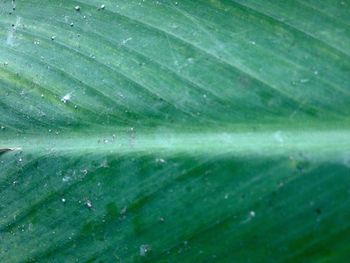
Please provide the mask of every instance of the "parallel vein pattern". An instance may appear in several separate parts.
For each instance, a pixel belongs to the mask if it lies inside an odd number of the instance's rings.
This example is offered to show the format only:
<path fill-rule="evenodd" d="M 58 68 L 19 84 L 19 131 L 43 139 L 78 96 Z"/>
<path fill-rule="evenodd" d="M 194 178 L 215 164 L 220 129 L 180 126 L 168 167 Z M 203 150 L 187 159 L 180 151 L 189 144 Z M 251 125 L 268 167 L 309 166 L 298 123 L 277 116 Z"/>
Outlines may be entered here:
<path fill-rule="evenodd" d="M 97 0 L 72 1 L 62 0 L 2 0 L 0 8 L 0 262 L 300 262 L 345 262 L 349 256 L 350 144 L 350 2 L 325 0 L 272 1 L 228 0 L 169 1 Z"/>

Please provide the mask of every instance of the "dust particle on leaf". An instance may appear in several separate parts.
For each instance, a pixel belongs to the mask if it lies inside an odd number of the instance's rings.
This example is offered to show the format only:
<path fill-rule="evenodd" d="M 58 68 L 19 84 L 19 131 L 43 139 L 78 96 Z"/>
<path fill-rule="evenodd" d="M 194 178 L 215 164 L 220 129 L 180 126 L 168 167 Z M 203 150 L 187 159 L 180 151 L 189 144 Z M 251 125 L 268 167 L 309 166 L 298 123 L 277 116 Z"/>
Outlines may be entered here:
<path fill-rule="evenodd" d="M 147 244 L 144 244 L 140 246 L 139 250 L 140 256 L 143 256 L 144 257 L 150 254 L 151 250 L 151 246 Z"/>

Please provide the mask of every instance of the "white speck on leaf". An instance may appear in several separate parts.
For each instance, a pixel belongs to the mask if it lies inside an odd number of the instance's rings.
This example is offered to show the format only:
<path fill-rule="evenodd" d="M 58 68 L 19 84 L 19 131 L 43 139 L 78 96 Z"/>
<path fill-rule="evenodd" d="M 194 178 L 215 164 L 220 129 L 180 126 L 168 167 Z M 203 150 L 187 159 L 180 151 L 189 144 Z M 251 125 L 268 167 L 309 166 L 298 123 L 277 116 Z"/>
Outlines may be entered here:
<path fill-rule="evenodd" d="M 99 167 L 102 168 L 109 168 L 108 161 L 107 160 L 104 160 L 100 163 Z"/>
<path fill-rule="evenodd" d="M 122 45 L 124 45 L 128 42 L 132 40 L 132 37 L 130 37 L 122 41 Z"/>
<path fill-rule="evenodd" d="M 89 200 L 87 200 L 86 203 L 86 207 L 90 209 L 91 207 L 92 209 L 92 205 L 93 206 L 91 201 Z"/>
<path fill-rule="evenodd" d="M 62 179 L 63 182 L 67 182 L 70 181 L 71 177 L 67 176 L 64 176 Z"/>
<path fill-rule="evenodd" d="M 147 244 L 144 244 L 140 246 L 139 250 L 140 256 L 144 256 L 143 257 L 148 255 L 149 254 L 151 250 L 151 246 Z"/>
<path fill-rule="evenodd" d="M 127 207 L 125 207 L 120 211 L 120 215 L 125 215 L 127 211 Z"/>
<path fill-rule="evenodd" d="M 61 99 L 62 102 L 66 104 L 66 103 L 70 101 L 72 93 L 67 93 L 69 94 L 64 95 Z"/>
<path fill-rule="evenodd" d="M 166 163 L 166 161 L 162 158 L 157 158 L 156 161 L 158 163 Z"/>
<path fill-rule="evenodd" d="M 250 211 L 248 215 L 245 219 L 246 220 L 241 221 L 241 224 L 245 224 L 251 221 L 256 215 L 255 211 Z"/>

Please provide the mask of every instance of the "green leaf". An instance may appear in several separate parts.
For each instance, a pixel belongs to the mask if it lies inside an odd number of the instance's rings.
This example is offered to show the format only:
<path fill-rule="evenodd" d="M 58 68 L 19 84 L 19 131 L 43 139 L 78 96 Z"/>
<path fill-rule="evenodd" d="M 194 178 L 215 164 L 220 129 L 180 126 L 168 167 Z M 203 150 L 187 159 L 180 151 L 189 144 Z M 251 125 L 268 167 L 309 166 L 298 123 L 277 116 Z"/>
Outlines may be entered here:
<path fill-rule="evenodd" d="M 100 1 L 34 0 L 16 1 L 2 0 L 0 7 L 0 262 L 17 262 L 346 262 L 350 255 L 350 206 L 350 5 L 350 1 L 312 0 L 287 1 L 233 0 L 164 1 L 142 0 Z"/>

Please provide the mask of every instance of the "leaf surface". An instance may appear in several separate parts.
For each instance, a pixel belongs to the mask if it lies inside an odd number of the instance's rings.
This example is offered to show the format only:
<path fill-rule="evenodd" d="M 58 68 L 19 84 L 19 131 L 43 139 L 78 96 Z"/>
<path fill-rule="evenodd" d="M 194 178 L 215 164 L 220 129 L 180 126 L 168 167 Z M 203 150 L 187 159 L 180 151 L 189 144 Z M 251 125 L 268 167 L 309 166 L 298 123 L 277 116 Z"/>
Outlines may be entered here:
<path fill-rule="evenodd" d="M 225 0 L 137 1 L 96 1 L 38 0 L 14 1 L 2 0 L 0 7 L 0 262 L 345 262 L 349 256 L 350 179 L 350 1 L 275 1 Z"/>

